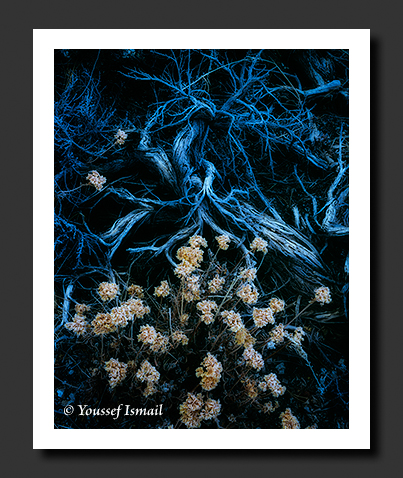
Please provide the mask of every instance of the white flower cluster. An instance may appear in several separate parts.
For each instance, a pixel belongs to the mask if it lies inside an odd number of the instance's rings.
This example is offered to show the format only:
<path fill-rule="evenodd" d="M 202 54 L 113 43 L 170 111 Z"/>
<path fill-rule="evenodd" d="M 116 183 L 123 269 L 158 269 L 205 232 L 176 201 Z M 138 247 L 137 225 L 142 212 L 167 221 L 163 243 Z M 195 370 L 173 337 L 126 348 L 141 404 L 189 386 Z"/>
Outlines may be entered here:
<path fill-rule="evenodd" d="M 98 292 L 100 296 L 103 301 L 109 301 L 116 297 L 118 295 L 119 291 L 119 286 L 115 283 L 103 282 L 99 285 Z"/>
<path fill-rule="evenodd" d="M 161 333 L 156 331 L 154 327 L 148 324 L 140 327 L 140 333 L 137 337 L 139 341 L 145 344 L 150 345 L 151 350 L 155 352 L 167 352 L 169 343 L 169 338 Z"/>
<path fill-rule="evenodd" d="M 243 322 L 241 318 L 241 315 L 233 310 L 226 310 L 220 313 L 223 318 L 223 322 L 229 327 L 232 332 L 238 332 L 239 330 L 244 328 L 244 326 Z"/>
<path fill-rule="evenodd" d="M 95 170 L 93 170 L 88 174 L 86 178 L 92 186 L 94 186 L 98 191 L 102 190 L 103 186 L 106 182 L 106 178 L 102 176 Z"/>
<path fill-rule="evenodd" d="M 209 290 L 213 294 L 218 292 L 221 291 L 225 282 L 225 279 L 216 274 L 214 278 L 208 282 Z"/>
<path fill-rule="evenodd" d="M 202 420 L 209 420 L 217 417 L 221 410 L 221 405 L 219 400 L 209 399 L 204 403 L 202 394 L 197 394 L 197 396 L 191 393 L 188 393 L 187 400 L 179 406 L 180 418 L 187 428 L 200 428 Z"/>
<path fill-rule="evenodd" d="M 252 268 L 248 269 L 242 269 L 239 275 L 239 276 L 242 280 L 253 281 L 256 277 L 256 272 L 257 274 L 256 268 Z"/>
<path fill-rule="evenodd" d="M 72 332 L 77 336 L 80 336 L 85 334 L 88 328 L 88 324 L 85 319 L 85 315 L 84 317 L 83 315 L 76 313 L 72 321 L 65 324 L 65 327 Z"/>
<path fill-rule="evenodd" d="M 202 321 L 207 325 L 211 324 L 214 320 L 214 316 L 213 311 L 217 309 L 218 307 L 215 301 L 207 300 L 203 300 L 205 301 L 198 302 L 196 306 L 197 309 L 202 313 L 201 318 Z"/>
<path fill-rule="evenodd" d="M 258 386 L 263 391 L 267 391 L 268 389 L 275 398 L 276 398 L 284 394 L 286 390 L 286 387 L 282 386 L 276 375 L 277 374 L 272 373 L 263 377 L 264 381 L 260 382 Z"/>
<path fill-rule="evenodd" d="M 269 307 L 267 308 L 263 308 L 259 309 L 257 308 L 253 308 L 253 312 L 252 314 L 254 322 L 256 327 L 260 328 L 270 323 L 270 324 L 274 324 L 275 321 L 272 309 Z"/>
<path fill-rule="evenodd" d="M 161 282 L 160 286 L 156 287 L 154 293 L 155 296 L 160 297 L 167 297 L 169 294 L 170 290 L 167 280 L 166 282 L 165 280 Z"/>
<path fill-rule="evenodd" d="M 122 382 L 126 376 L 127 369 L 128 365 L 124 363 L 122 363 L 117 360 L 112 358 L 107 362 L 105 362 L 105 369 L 109 374 L 109 383 L 111 388 L 115 388 L 118 384 Z"/>
<path fill-rule="evenodd" d="M 215 388 L 220 380 L 223 368 L 221 363 L 209 352 L 202 362 L 200 367 L 196 369 L 196 376 L 201 378 L 200 384 L 204 390 L 209 391 Z"/>
<path fill-rule="evenodd" d="M 217 240 L 219 248 L 223 250 L 227 250 L 231 241 L 229 236 L 225 235 L 221 235 L 214 238 Z"/>
<path fill-rule="evenodd" d="M 265 240 L 259 237 L 255 237 L 250 246 L 251 251 L 256 252 L 263 252 L 265 255 L 268 251 L 267 246 L 269 244 Z"/>
<path fill-rule="evenodd" d="M 239 288 L 237 292 L 237 296 L 242 299 L 243 302 L 249 305 L 255 304 L 258 300 L 259 294 L 255 286 L 252 284 L 247 283 L 247 284 Z"/>
<path fill-rule="evenodd" d="M 331 290 L 327 287 L 320 287 L 315 290 L 315 295 L 314 300 L 322 305 L 330 303 L 332 301 L 330 291 Z"/>
<path fill-rule="evenodd" d="M 160 373 L 146 360 L 144 360 L 136 374 L 136 378 L 143 382 L 147 382 L 147 388 L 143 391 L 143 395 L 147 397 L 148 396 L 156 392 L 155 384 L 159 381 L 160 377 Z"/>
<path fill-rule="evenodd" d="M 264 361 L 262 355 L 256 351 L 252 346 L 245 348 L 243 355 L 243 357 L 247 364 L 248 365 L 255 369 L 260 370 L 264 365 Z"/>
<path fill-rule="evenodd" d="M 300 424 L 298 420 L 292 413 L 290 408 L 287 408 L 285 411 L 280 414 L 280 418 L 282 423 L 282 428 L 285 429 L 300 429 Z"/>
<path fill-rule="evenodd" d="M 117 144 L 122 145 L 124 144 L 126 139 L 127 139 L 127 135 L 123 130 L 119 129 L 115 135 L 116 141 Z"/>

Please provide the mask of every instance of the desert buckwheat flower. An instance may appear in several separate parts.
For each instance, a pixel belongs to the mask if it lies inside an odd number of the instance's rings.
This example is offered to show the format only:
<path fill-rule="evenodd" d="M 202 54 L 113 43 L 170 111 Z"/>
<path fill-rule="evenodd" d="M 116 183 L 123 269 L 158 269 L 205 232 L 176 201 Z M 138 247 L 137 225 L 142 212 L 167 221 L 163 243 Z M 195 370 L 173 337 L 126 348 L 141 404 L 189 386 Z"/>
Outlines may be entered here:
<path fill-rule="evenodd" d="M 219 248 L 223 250 L 227 250 L 231 241 L 229 236 L 225 235 L 221 235 L 214 238 L 217 240 Z"/>
<path fill-rule="evenodd" d="M 181 315 L 179 319 L 181 325 L 184 326 L 188 323 L 189 318 L 189 314 L 185 313 Z"/>
<path fill-rule="evenodd" d="M 217 385 L 220 380 L 222 369 L 223 371 L 222 364 L 209 352 L 202 362 L 200 367 L 196 369 L 196 376 L 202 378 L 200 383 L 203 389 L 208 391 L 214 389 Z"/>
<path fill-rule="evenodd" d="M 330 291 L 331 290 L 327 287 L 319 287 L 314 291 L 315 293 L 314 301 L 319 302 L 322 306 L 326 303 L 327 304 L 331 302 L 332 301 Z"/>
<path fill-rule="evenodd" d="M 78 315 L 83 316 L 86 312 L 90 310 L 90 306 L 83 304 L 76 304 L 75 307 L 75 311 Z"/>
<path fill-rule="evenodd" d="M 239 288 L 236 294 L 237 296 L 241 298 L 244 303 L 251 305 L 256 303 L 258 299 L 259 295 L 259 294 L 255 286 L 252 284 L 247 283 L 247 284 Z"/>
<path fill-rule="evenodd" d="M 161 283 L 158 287 L 155 288 L 154 295 L 158 297 L 166 297 L 169 295 L 170 289 L 167 281 L 163 280 Z"/>
<path fill-rule="evenodd" d="M 253 347 L 254 346 L 251 346 L 244 349 L 243 357 L 247 364 L 248 365 L 255 369 L 260 370 L 264 365 L 264 363 L 262 355 L 256 351 Z"/>
<path fill-rule="evenodd" d="M 121 306 L 112 308 L 110 314 L 112 322 L 115 326 L 124 327 L 128 324 L 128 322 L 133 320 L 134 318 L 133 314 L 129 308 L 125 305 L 123 303 Z"/>
<path fill-rule="evenodd" d="M 105 369 L 109 374 L 109 383 L 111 388 L 113 388 L 123 381 L 126 376 L 127 364 L 119 362 L 118 360 L 112 358 L 107 362 L 105 362 Z"/>
<path fill-rule="evenodd" d="M 271 374 L 264 376 L 264 381 L 263 381 L 258 384 L 259 388 L 263 391 L 267 391 L 269 389 L 272 395 L 276 398 L 284 394 L 286 390 L 286 387 L 282 386 L 276 375 L 277 374 L 272 373 Z"/>
<path fill-rule="evenodd" d="M 137 337 L 139 341 L 144 343 L 145 344 L 153 344 L 157 336 L 157 333 L 154 327 L 147 324 L 148 325 L 141 326 L 140 329 L 140 333 Z"/>
<path fill-rule="evenodd" d="M 224 323 L 229 327 L 232 332 L 237 332 L 241 329 L 245 327 L 244 326 L 243 322 L 239 313 L 237 313 L 233 310 L 226 310 L 220 313 L 223 318 Z"/>
<path fill-rule="evenodd" d="M 220 413 L 221 409 L 221 405 L 219 400 L 214 400 L 210 398 L 205 402 L 203 410 L 201 412 L 200 416 L 202 420 L 209 420 L 213 418 L 216 418 Z"/>
<path fill-rule="evenodd" d="M 141 299 L 136 299 L 132 298 L 125 301 L 127 302 L 122 303 L 122 306 L 127 308 L 136 318 L 143 318 L 144 316 L 145 315 L 150 313 L 150 307 L 146 306 Z"/>
<path fill-rule="evenodd" d="M 273 404 L 270 400 L 269 402 L 266 402 L 263 406 L 263 412 L 266 413 L 270 413 L 274 411 L 279 407 L 279 404 L 277 400 L 273 406 Z"/>
<path fill-rule="evenodd" d="M 144 291 L 142 287 L 138 285 L 134 285 L 134 284 L 129 287 L 128 287 L 127 291 L 130 296 L 134 296 L 140 299 L 142 299 L 144 296 Z"/>
<path fill-rule="evenodd" d="M 275 320 L 274 318 L 272 309 L 270 307 L 268 308 L 257 309 L 259 308 L 253 308 L 253 312 L 252 314 L 254 322 L 256 327 L 260 328 L 263 327 L 268 324 L 274 324 Z"/>
<path fill-rule="evenodd" d="M 86 321 L 85 316 L 79 315 L 81 314 L 76 314 L 74 317 L 72 322 L 69 322 L 65 324 L 65 328 L 66 328 L 71 331 L 77 336 L 81 336 L 82 335 L 86 332 L 89 325 Z"/>
<path fill-rule="evenodd" d="M 251 251 L 256 252 L 263 252 L 265 255 L 268 251 L 267 246 L 269 244 L 265 240 L 259 237 L 255 237 L 250 246 Z"/>
<path fill-rule="evenodd" d="M 185 288 L 183 292 L 183 296 L 186 301 L 189 302 L 200 299 L 200 285 L 199 281 L 200 277 L 195 275 L 190 275 L 185 278 Z"/>
<path fill-rule="evenodd" d="M 86 178 L 92 186 L 93 186 L 99 191 L 103 189 L 103 186 L 106 182 L 106 178 L 102 176 L 95 170 L 93 170 L 88 174 Z"/>
<path fill-rule="evenodd" d="M 116 297 L 118 295 L 119 291 L 119 286 L 115 283 L 103 282 L 99 285 L 98 292 L 100 296 L 103 301 L 109 301 Z"/>
<path fill-rule="evenodd" d="M 123 130 L 119 129 L 115 135 L 116 141 L 117 144 L 122 145 L 124 144 L 126 139 L 127 139 L 127 135 Z"/>
<path fill-rule="evenodd" d="M 116 326 L 112 319 L 111 314 L 98 313 L 95 318 L 91 323 L 93 330 L 92 330 L 95 335 L 101 335 L 116 331 Z"/>
<path fill-rule="evenodd" d="M 253 346 L 256 341 L 255 339 L 248 331 L 245 327 L 241 327 L 235 334 L 235 342 L 237 345 L 241 345 L 245 347 L 246 348 Z"/>
<path fill-rule="evenodd" d="M 212 312 L 218 308 L 217 302 L 209 300 L 203 300 L 205 301 L 198 302 L 196 306 L 197 309 L 202 313 L 201 318 L 202 321 L 207 325 L 211 324 L 214 320 L 214 315 Z"/>
<path fill-rule="evenodd" d="M 282 423 L 282 428 L 285 429 L 300 429 L 300 424 L 298 420 L 292 413 L 290 408 L 287 408 L 285 411 L 280 414 L 280 418 Z"/>
<path fill-rule="evenodd" d="M 277 313 L 283 311 L 285 307 L 285 303 L 283 300 L 275 298 L 272 298 L 269 303 L 269 306 L 273 312 L 273 313 Z"/>
<path fill-rule="evenodd" d="M 187 428 L 199 428 L 201 425 L 202 416 L 201 418 L 201 411 L 204 404 L 202 394 L 195 395 L 191 393 L 188 393 L 187 400 L 179 406 L 180 420 L 185 424 Z"/>
<path fill-rule="evenodd" d="M 249 269 L 242 269 L 239 275 L 239 278 L 243 279 L 241 280 L 253 281 L 256 277 L 256 268 L 251 268 Z"/>
<path fill-rule="evenodd" d="M 168 350 L 169 342 L 169 338 L 159 332 L 157 332 L 156 337 L 152 344 L 151 343 L 150 347 L 153 352 L 159 352 L 163 353 L 167 351 Z"/>
<path fill-rule="evenodd" d="M 256 387 L 256 382 L 253 380 L 247 379 L 244 383 L 244 385 L 247 395 L 252 399 L 256 398 L 258 394 L 258 390 Z"/>
<path fill-rule="evenodd" d="M 155 383 L 156 381 L 157 383 L 160 378 L 160 373 L 146 360 L 144 360 L 136 374 L 136 378 L 143 382 Z"/>
<path fill-rule="evenodd" d="M 182 332 L 180 331 L 175 331 L 172 335 L 172 340 L 175 342 L 179 342 L 183 345 L 187 345 L 189 341 L 188 337 Z"/>
<path fill-rule="evenodd" d="M 301 345 L 301 343 L 304 339 L 305 332 L 304 331 L 302 328 L 303 327 L 296 327 L 294 331 L 294 335 L 289 332 L 284 331 L 284 336 L 286 336 L 293 344 L 297 345 Z"/>
<path fill-rule="evenodd" d="M 284 324 L 280 323 L 270 331 L 270 340 L 275 343 L 282 343 L 284 340 Z"/>
<path fill-rule="evenodd" d="M 176 275 L 180 278 L 183 279 L 193 273 L 196 268 L 196 267 L 189 262 L 184 260 L 179 264 L 177 266 L 174 271 L 175 275 Z"/>
<path fill-rule="evenodd" d="M 194 248 L 203 247 L 207 247 L 207 241 L 203 237 L 198 235 L 193 235 L 189 240 L 189 244 Z"/>
<path fill-rule="evenodd" d="M 215 293 L 219 292 L 222 288 L 225 282 L 225 279 L 220 277 L 217 273 L 213 279 L 208 282 L 209 290 L 209 292 L 214 293 Z"/>
<path fill-rule="evenodd" d="M 195 267 L 195 268 L 199 267 L 203 259 L 203 250 L 199 248 L 184 246 L 180 248 L 179 248 L 177 252 L 176 257 L 181 261 L 185 261 L 189 263 Z"/>

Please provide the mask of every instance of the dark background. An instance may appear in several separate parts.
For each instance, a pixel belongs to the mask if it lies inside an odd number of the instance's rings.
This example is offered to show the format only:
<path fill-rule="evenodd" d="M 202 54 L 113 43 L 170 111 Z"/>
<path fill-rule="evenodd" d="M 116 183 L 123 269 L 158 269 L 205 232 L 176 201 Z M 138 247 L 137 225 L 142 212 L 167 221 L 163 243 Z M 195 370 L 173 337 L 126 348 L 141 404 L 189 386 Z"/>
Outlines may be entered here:
<path fill-rule="evenodd" d="M 343 1 L 325 4 L 312 1 L 279 3 L 259 2 L 233 2 L 218 5 L 212 2 L 192 5 L 188 2 L 149 3 L 121 2 L 102 6 L 97 2 L 73 2 L 58 4 L 46 1 L 20 3 L 14 7 L 5 7 L 3 17 L 8 25 L 2 28 L 2 98 L 6 108 L 3 112 L 4 164 L 12 168 L 4 170 L 3 179 L 8 178 L 2 197 L 3 236 L 8 238 L 6 249 L 7 272 L 3 273 L 3 297 L 7 297 L 3 319 L 19 324 L 3 333 L 4 346 L 2 410 L 3 436 L 7 437 L 4 466 L 10 467 L 13 477 L 39 472 L 45 475 L 70 476 L 73 471 L 96 475 L 116 473 L 156 474 L 235 475 L 281 472 L 286 476 L 303 471 L 315 476 L 326 474 L 393 474 L 392 467 L 398 464 L 401 446 L 398 433 L 401 424 L 399 383 L 401 356 L 398 340 L 401 328 L 400 313 L 394 310 L 400 285 L 397 275 L 399 260 L 400 226 L 396 217 L 401 187 L 398 163 L 400 152 L 401 121 L 400 117 L 402 64 L 399 59 L 401 42 L 399 9 L 396 2 L 389 0 L 383 2 Z M 32 368 L 31 364 L 32 350 L 32 288 L 28 285 L 32 276 L 32 249 L 29 244 L 32 230 L 32 123 L 32 28 L 88 28 L 371 28 L 371 113 L 372 239 L 372 323 L 371 450 L 321 451 L 266 450 L 260 451 L 176 451 L 50 451 L 32 450 Z"/>

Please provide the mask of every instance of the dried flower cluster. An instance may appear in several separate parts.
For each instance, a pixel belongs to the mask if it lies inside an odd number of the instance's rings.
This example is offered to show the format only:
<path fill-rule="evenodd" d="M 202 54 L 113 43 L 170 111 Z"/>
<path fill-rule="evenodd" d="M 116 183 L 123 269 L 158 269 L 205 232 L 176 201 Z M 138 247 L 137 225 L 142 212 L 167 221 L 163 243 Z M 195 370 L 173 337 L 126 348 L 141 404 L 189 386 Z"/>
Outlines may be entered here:
<path fill-rule="evenodd" d="M 200 299 L 200 277 L 195 275 L 191 275 L 187 277 L 186 276 L 184 284 L 183 297 L 187 302 L 191 302 Z"/>
<path fill-rule="evenodd" d="M 168 351 L 169 342 L 169 338 L 161 333 L 156 331 L 154 327 L 147 324 L 146 326 L 141 326 L 140 330 L 140 334 L 138 336 L 138 341 L 142 342 L 145 344 L 150 345 L 151 350 L 154 352 L 160 352 L 162 353 Z"/>
<path fill-rule="evenodd" d="M 198 302 L 196 306 L 196 307 L 202 314 L 200 318 L 207 325 L 211 324 L 214 320 L 214 316 L 213 311 L 217 309 L 218 307 L 216 302 L 215 301 L 207 300 L 203 300 L 205 301 Z"/>
<path fill-rule="evenodd" d="M 273 312 L 274 313 L 278 313 L 284 310 L 285 308 L 285 303 L 283 300 L 276 298 L 272 298 L 269 303 L 269 306 Z"/>
<path fill-rule="evenodd" d="M 248 365 L 253 368 L 257 370 L 261 370 L 262 369 L 264 365 L 264 361 L 262 355 L 256 351 L 253 347 L 254 346 L 250 346 L 244 349 L 243 357 L 247 364 Z"/>
<path fill-rule="evenodd" d="M 257 308 L 253 308 L 253 312 L 252 314 L 254 322 L 256 327 L 260 328 L 265 326 L 268 324 L 274 324 L 275 321 L 272 309 L 270 307 L 268 308 L 263 308 L 261 309 Z"/>
<path fill-rule="evenodd" d="M 136 378 L 143 382 L 147 383 L 146 389 L 143 391 L 143 395 L 147 397 L 151 395 L 156 392 L 155 384 L 160 380 L 160 374 L 155 367 L 154 367 L 146 360 L 144 360 L 136 374 Z"/>
<path fill-rule="evenodd" d="M 223 322 L 229 327 L 232 332 L 238 332 L 239 330 L 244 328 L 244 326 L 243 322 L 241 318 L 241 315 L 233 310 L 226 310 L 220 313 L 223 318 Z"/>
<path fill-rule="evenodd" d="M 217 274 L 213 279 L 208 282 L 208 284 L 209 292 L 210 292 L 214 294 L 221 291 L 225 282 L 225 278 L 221 277 Z"/>
<path fill-rule="evenodd" d="M 264 381 L 260 382 L 258 386 L 263 391 L 267 391 L 268 389 L 275 398 L 276 398 L 284 394 L 286 390 L 286 387 L 282 386 L 276 375 L 277 374 L 271 373 L 270 374 L 263 377 Z"/>
<path fill-rule="evenodd" d="M 182 332 L 180 331 L 175 331 L 172 335 L 172 339 L 174 343 L 180 343 L 183 345 L 187 345 L 189 341 L 188 337 Z"/>
<path fill-rule="evenodd" d="M 223 250 L 227 250 L 231 241 L 229 236 L 225 235 L 221 235 L 214 238 L 216 239 L 218 243 L 219 249 Z"/>
<path fill-rule="evenodd" d="M 116 359 L 111 358 L 108 362 L 105 362 L 105 369 L 109 374 L 109 384 L 111 388 L 114 388 L 124 380 L 126 376 L 128 365 L 125 363 L 120 362 Z"/>
<path fill-rule="evenodd" d="M 88 305 L 84 304 L 76 304 L 75 307 L 75 311 L 77 314 L 78 315 L 82 316 L 87 312 L 91 309 L 90 308 Z"/>
<path fill-rule="evenodd" d="M 245 327 L 241 327 L 235 334 L 235 343 L 242 346 L 246 348 L 253 346 L 256 341 L 256 340 Z"/>
<path fill-rule="evenodd" d="M 298 420 L 292 413 L 290 408 L 287 408 L 285 411 L 280 414 L 281 423 L 283 429 L 300 429 L 300 424 Z"/>
<path fill-rule="evenodd" d="M 275 401 L 274 406 L 273 404 L 270 400 L 269 402 L 266 402 L 263 406 L 263 412 L 266 413 L 271 413 L 275 411 L 280 406 L 278 401 Z"/>
<path fill-rule="evenodd" d="M 255 237 L 250 246 L 251 251 L 256 252 L 263 252 L 265 255 L 268 251 L 267 246 L 269 244 L 265 240 L 259 237 Z"/>
<path fill-rule="evenodd" d="M 161 284 L 157 287 L 155 288 L 154 295 L 158 297 L 166 297 L 169 295 L 170 289 L 167 281 L 165 280 L 161 282 Z"/>
<path fill-rule="evenodd" d="M 270 339 L 273 343 L 278 344 L 283 342 L 284 340 L 284 324 L 280 323 L 270 331 Z"/>
<path fill-rule="evenodd" d="M 188 393 L 187 400 L 179 406 L 180 420 L 185 424 L 187 428 L 200 428 L 202 420 L 209 420 L 217 417 L 220 413 L 221 409 L 221 405 L 219 400 L 208 399 L 205 403 L 202 394 L 195 395 L 191 393 Z"/>
<path fill-rule="evenodd" d="M 203 237 L 198 235 L 193 235 L 195 236 L 190 237 L 189 241 L 188 241 L 191 247 L 196 248 L 203 247 L 207 247 L 207 242 Z"/>
<path fill-rule="evenodd" d="M 209 352 L 202 362 L 200 367 L 196 369 L 196 376 L 201 378 L 200 384 L 204 390 L 209 391 L 215 388 L 218 384 L 220 380 L 222 369 L 223 371 L 222 364 Z"/>
<path fill-rule="evenodd" d="M 259 392 L 256 386 L 256 381 L 254 380 L 246 379 L 244 382 L 245 391 L 249 398 L 254 399 L 257 397 Z"/>
<path fill-rule="evenodd" d="M 256 288 L 253 284 L 249 284 L 244 285 L 239 288 L 237 292 L 237 296 L 242 299 L 242 300 L 245 304 L 252 305 L 256 303 L 258 299 L 259 295 L 259 294 Z"/>
<path fill-rule="evenodd" d="M 256 279 L 257 270 L 254 268 L 251 268 L 247 269 L 243 269 L 241 270 L 239 275 L 240 279 L 248 281 L 252 281 Z"/>
<path fill-rule="evenodd" d="M 128 287 L 127 291 L 130 296 L 134 296 L 140 299 L 142 299 L 144 296 L 144 291 L 142 287 L 141 286 L 132 284 L 132 285 Z"/>
<path fill-rule="evenodd" d="M 322 305 L 327 304 L 331 302 L 331 296 L 330 291 L 328 287 L 319 287 L 314 291 L 315 293 L 314 301 L 318 302 Z"/>
<path fill-rule="evenodd" d="M 73 318 L 72 322 L 65 323 L 65 327 L 72 332 L 77 336 L 81 336 L 85 334 L 87 332 L 89 325 L 85 319 L 85 316 L 82 315 L 77 313 Z"/>
<path fill-rule="evenodd" d="M 101 335 L 113 332 L 117 329 L 116 325 L 113 323 L 111 315 L 112 314 L 98 313 L 95 318 L 91 323 L 93 333 L 96 335 Z"/>
<path fill-rule="evenodd" d="M 118 295 L 119 291 L 119 286 L 115 283 L 103 282 L 99 285 L 98 292 L 100 296 L 103 301 L 109 301 L 116 297 Z"/>
<path fill-rule="evenodd" d="M 126 139 L 127 139 L 127 135 L 123 130 L 119 129 L 115 135 L 116 141 L 117 144 L 122 145 L 124 144 Z"/>
<path fill-rule="evenodd" d="M 106 178 L 101 175 L 95 170 L 93 170 L 88 174 L 86 178 L 92 186 L 93 186 L 99 191 L 103 189 L 103 186 L 106 182 Z"/>
<path fill-rule="evenodd" d="M 209 392 L 216 389 L 222 379 L 223 368 L 227 369 L 229 377 L 239 377 L 237 398 L 265 413 L 273 413 L 279 406 L 278 401 L 261 403 L 270 393 L 273 398 L 282 397 L 286 391 L 274 372 L 263 376 L 258 373 L 264 369 L 267 350 L 285 342 L 287 349 L 291 347 L 302 357 L 307 360 L 307 355 L 302 346 L 305 334 L 303 328 L 276 322 L 277 315 L 285 310 L 285 302 L 281 299 L 274 297 L 269 300 L 267 306 L 251 306 L 258 302 L 259 294 L 254 282 L 257 277 L 257 268 L 249 267 L 241 268 L 237 266 L 230 272 L 213 258 L 205 273 L 201 267 L 204 251 L 200 248 L 208 245 L 203 237 L 195 235 L 189 239 L 189 244 L 178 248 L 176 256 L 180 261 L 173 272 L 181 279 L 179 286 L 169 285 L 168 280 L 163 280 L 154 290 L 154 297 L 168 299 L 152 302 L 161 309 L 151 311 L 144 301 L 145 291 L 140 285 L 133 284 L 127 287 L 128 300 L 119 302 L 107 312 L 105 303 L 89 325 L 86 321 L 85 315 L 91 308 L 85 304 L 75 304 L 76 315 L 65 327 L 79 337 L 89 331 L 95 336 L 104 336 L 101 350 L 108 350 L 117 354 L 128 340 L 135 355 L 129 356 L 127 364 L 111 358 L 104 366 L 109 375 L 109 383 L 112 390 L 125 379 L 128 369 L 138 381 L 146 383 L 146 388 L 141 392 L 145 398 L 155 394 L 162 373 L 171 370 L 169 379 L 158 387 L 159 391 L 175 390 L 178 385 L 172 377 L 194 367 L 181 368 L 180 363 L 188 361 L 186 353 L 195 356 L 196 335 L 204 349 L 203 358 L 195 372 L 202 390 Z M 200 393 L 192 393 L 185 389 L 188 398 L 179 406 L 180 420 L 188 428 L 199 428 L 203 420 L 216 419 L 221 410 L 220 401 L 205 397 Z M 97 289 L 103 303 L 118 297 L 120 291 L 117 282 L 102 282 Z M 299 428 L 299 423 L 288 408 L 281 415 L 282 428 Z M 322 287 L 316 290 L 315 301 L 322 304 L 330 302 L 330 289 Z M 255 238 L 251 245 L 251 251 L 267 252 L 267 242 L 260 238 Z M 230 241 L 229 236 L 217 236 L 220 249 L 226 250 Z M 147 325 L 137 325 L 136 319 L 142 319 L 146 314 L 150 314 Z M 227 282 L 228 286 L 222 295 L 218 294 Z M 130 324 L 132 329 L 123 331 Z M 201 321 L 209 327 L 200 326 Z M 134 344 L 132 336 L 138 337 Z M 220 354 L 221 363 L 215 354 Z M 116 331 L 112 337 L 106 335 Z M 235 370 L 239 365 L 243 371 Z M 172 365 L 171 358 L 176 360 Z M 160 356 L 152 353 L 165 354 Z"/>

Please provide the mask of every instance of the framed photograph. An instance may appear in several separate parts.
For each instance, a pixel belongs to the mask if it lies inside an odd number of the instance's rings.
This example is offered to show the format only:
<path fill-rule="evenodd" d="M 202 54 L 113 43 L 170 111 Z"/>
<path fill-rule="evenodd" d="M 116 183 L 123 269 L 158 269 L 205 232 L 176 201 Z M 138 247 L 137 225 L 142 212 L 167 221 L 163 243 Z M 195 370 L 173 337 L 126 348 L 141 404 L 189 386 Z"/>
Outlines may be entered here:
<path fill-rule="evenodd" d="M 97 448 L 258 449 L 297 448 L 369 449 L 369 240 L 369 30 L 34 30 L 34 448 Z"/>

